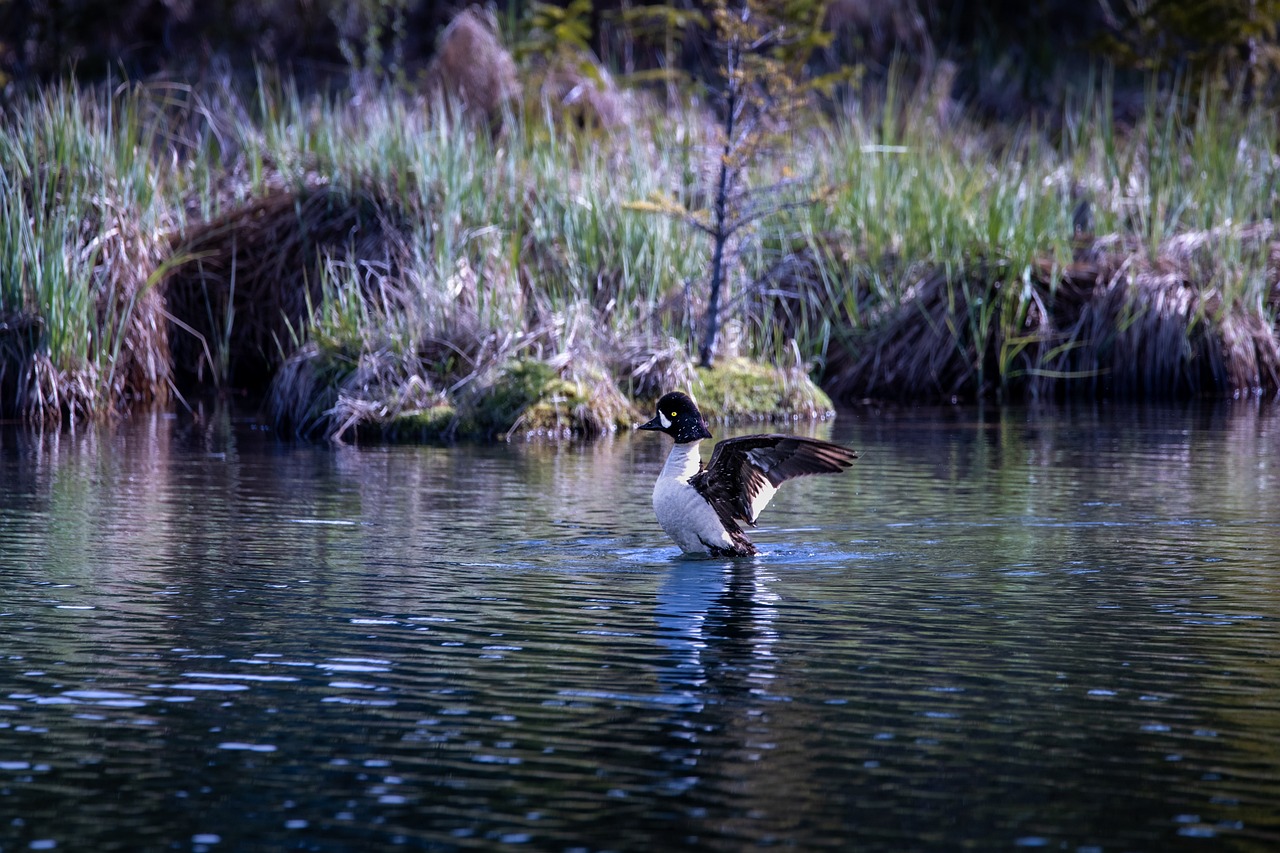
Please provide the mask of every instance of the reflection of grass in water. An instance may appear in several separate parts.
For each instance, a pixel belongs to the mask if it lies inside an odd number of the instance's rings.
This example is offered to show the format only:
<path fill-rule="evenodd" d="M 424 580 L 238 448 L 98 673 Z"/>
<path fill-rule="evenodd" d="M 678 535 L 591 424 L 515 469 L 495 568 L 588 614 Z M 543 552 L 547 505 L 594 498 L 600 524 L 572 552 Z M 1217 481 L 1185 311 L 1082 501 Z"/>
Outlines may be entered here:
<path fill-rule="evenodd" d="M 1202 767 L 1222 775 L 1221 791 L 1245 798 L 1246 818 L 1266 821 L 1275 775 L 1257 773 L 1261 740 L 1275 728 L 1275 692 L 1274 620 L 1195 625 L 1197 617 L 1276 613 L 1265 525 L 1226 524 L 1204 529 L 1128 537 L 1114 527 L 1025 529 L 1018 505 L 1049 517 L 1121 520 L 1099 508 L 1081 512 L 1080 497 L 1124 496 L 1162 476 L 1150 506 L 1180 495 L 1194 518 L 1224 519 L 1216 496 L 1235 493 L 1230 477 L 1215 477 L 1223 460 L 1251 460 L 1252 477 L 1264 483 L 1277 411 L 1249 407 L 1259 415 L 1226 424 L 1242 445 L 1196 418 L 1094 418 L 1124 452 L 1099 466 L 1078 438 L 1095 436 L 1076 416 L 1054 423 L 1008 412 L 994 441 L 989 427 L 893 429 L 880 456 L 917 473 L 914 482 L 865 476 L 856 500 L 885 557 L 824 567 L 765 564 L 738 574 L 779 598 L 765 606 L 727 592 L 714 561 L 685 564 L 636 521 L 648 500 L 626 440 L 579 446 L 419 450 L 252 453 L 238 440 L 229 459 L 194 458 L 184 449 L 167 480 L 153 472 L 168 426 L 136 433 L 125 456 L 114 439 L 70 466 L 24 453 L 6 461 L 66 492 L 52 502 L 13 496 L 4 530 L 22 551 L 5 551 L 15 581 L 38 580 L 47 554 L 84 561 L 74 591 L 20 583 L 7 607 L 27 629 L 10 641 L 16 693 L 48 695 L 79 689 L 116 690 L 160 698 L 154 684 L 186 683 L 188 672 L 303 677 L 300 686 L 253 682 L 238 700 L 243 718 L 267 728 L 210 737 L 209 722 L 226 718 L 225 696 L 202 694 L 179 715 L 163 704 L 140 717 L 168 716 L 165 738 L 136 736 L 137 727 L 81 718 L 82 708 L 28 704 L 10 716 L 56 723 L 24 736 L 41 755 L 98 755 L 105 736 L 120 733 L 114 756 L 165 763 L 231 741 L 274 742 L 292 761 L 260 766 L 262 784 L 295 791 L 301 772 L 334 779 L 333 743 L 345 736 L 352 774 L 365 772 L 361 754 L 410 769 L 403 788 L 439 797 L 456 790 L 458 811 L 520 792 L 547 800 L 568 775 L 586 804 L 614 804 L 618 780 L 662 810 L 673 801 L 636 763 L 661 753 L 674 779 L 742 780 L 766 725 L 771 755 L 801 785 L 847 770 L 855 780 L 881 767 L 886 786 L 909 777 L 934 808 L 940 759 L 969 771 L 943 793 L 963 801 L 979 777 L 1001 794 L 1044 779 L 1043 751 L 1008 756 L 1011 737 L 1060 746 L 1053 759 L 1088 807 L 1106 787 L 1117 749 L 1138 744 L 1126 763 L 1154 817 L 1137 827 L 1169 827 L 1169 798 L 1207 796 Z M 729 770 L 690 764 L 688 718 L 636 713 L 684 687 L 697 700 L 703 755 L 742 756 Z M 602 532 L 651 543 L 650 557 L 617 564 L 609 550 L 586 552 L 562 532 L 565 517 L 599 521 Z M 1007 504 L 994 502 L 1001 489 L 939 494 L 936 470 L 1007 468 Z M 924 518 L 957 512 L 974 523 L 975 538 L 956 542 L 955 530 L 881 529 L 890 506 Z M 390 660 L 390 671 L 373 679 L 383 691 L 335 685 L 322 667 L 342 657 Z M 141 771 L 135 800 L 156 803 L 138 834 L 150 838 L 172 813 L 169 775 Z M 121 790 L 117 763 L 82 766 L 75 783 L 113 801 Z M 466 763 L 499 740 L 525 759 L 523 775 Z M 838 779 L 812 796 L 834 826 L 849 815 Z M 320 704 L 327 697 L 380 698 L 411 697 L 381 710 Z M 96 616 L 51 610 L 50 599 L 79 604 L 89 594 L 103 607 Z M 1187 453 L 1153 466 L 1152 431 Z M 766 767 L 747 796 L 776 797 L 778 770 Z M 243 791 L 242 773 L 218 775 L 209 796 Z M 334 739 L 318 738 L 297 721 L 320 716 L 333 720 Z M 352 795 L 341 773 L 333 806 L 303 814 L 321 821 Z M 39 775 L 11 795 L 49 803 Z M 1273 489 L 1242 518 L 1266 519 L 1277 505 Z M 357 526 L 295 526 L 293 518 L 355 519 Z M 1050 570 L 1036 579 L 1006 576 L 1030 559 Z M 1255 545 L 1251 553 L 1225 552 L 1216 535 Z M 602 483 L 598 473 L 610 454 L 620 478 Z M 1169 754 L 1181 755 L 1192 773 L 1170 774 Z M 68 838 L 95 831 L 63 816 Z M 279 816 L 264 811 L 263 836 L 279 831 Z M 804 512 L 851 513 L 852 509 L 825 502 Z M 77 524 L 78 551 L 56 534 Z M 621 750 L 598 758 L 604 731 Z M 627 506 L 586 514 L 621 494 Z M 573 756 L 537 757 L 548 743 Z M 871 801 L 862 816 L 872 822 L 885 810 Z M 521 537 L 548 537 L 551 546 L 524 546 Z M 1125 520 L 1150 522 L 1146 504 Z M 1092 471 L 1097 487 L 1071 487 Z M 473 711 L 440 718 L 436 708 Z M 428 763 L 445 746 L 450 761 Z M 1154 721 L 1170 731 L 1139 731 Z"/>
<path fill-rule="evenodd" d="M 824 399 L 805 395 L 801 367 L 746 382 L 744 398 L 707 386 L 693 369 L 685 336 L 701 314 L 705 253 L 678 223 L 625 209 L 656 191 L 683 197 L 705 192 L 698 117 L 650 114 L 615 136 L 512 115 L 497 138 L 439 109 L 416 106 L 389 90 L 347 99 L 308 97 L 263 73 L 251 101 L 228 85 L 125 87 L 110 95 L 61 88 L 18 103 L 0 124 L 5 211 L 0 258 L 0 347 L 4 412 L 48 418 L 89 415 L 166 396 L 172 380 L 271 388 L 271 410 L 282 427 L 320 434 L 360 431 L 414 437 L 521 430 L 594 434 L 632 421 L 628 400 L 688 386 L 727 413 L 826 410 Z M 1116 127 L 1105 88 L 1049 134 L 1036 127 L 979 129 L 890 90 L 882 105 L 852 109 L 840 121 L 805 130 L 820 180 L 834 188 L 825 203 L 762 223 L 743 241 L 743 277 L 729 301 L 728 347 L 763 363 L 818 366 L 837 396 L 1101 395 L 1164 396 L 1277 387 L 1272 247 L 1275 127 L 1239 99 L 1150 94 L 1148 111 L 1130 128 Z M 764 163 L 759 180 L 766 182 L 785 165 Z M 732 388 L 743 373 L 711 379 Z"/>

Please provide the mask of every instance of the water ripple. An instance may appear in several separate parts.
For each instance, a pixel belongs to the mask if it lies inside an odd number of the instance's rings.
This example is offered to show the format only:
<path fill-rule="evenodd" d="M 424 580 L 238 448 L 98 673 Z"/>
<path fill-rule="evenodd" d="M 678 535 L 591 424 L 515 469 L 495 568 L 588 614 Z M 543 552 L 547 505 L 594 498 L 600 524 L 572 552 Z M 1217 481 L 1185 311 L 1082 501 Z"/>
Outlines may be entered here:
<path fill-rule="evenodd" d="M 653 523 L 646 486 L 661 464 L 661 443 L 625 440 L 570 447 L 287 448 L 239 433 L 86 441 L 0 455 L 0 550 L 7 562 L 0 607 L 0 808 L 0 848 L 120 849 L 495 849 L 741 849 L 772 844 L 808 849 L 1173 849 L 1206 843 L 1258 850 L 1280 842 L 1280 585 L 1280 506 L 1271 465 L 1277 424 L 1258 413 L 1205 426 L 1180 415 L 964 418 L 955 413 L 842 418 L 834 436 L 865 451 L 852 473 L 785 487 L 755 533 L 762 555 L 743 562 L 682 559 Z"/>

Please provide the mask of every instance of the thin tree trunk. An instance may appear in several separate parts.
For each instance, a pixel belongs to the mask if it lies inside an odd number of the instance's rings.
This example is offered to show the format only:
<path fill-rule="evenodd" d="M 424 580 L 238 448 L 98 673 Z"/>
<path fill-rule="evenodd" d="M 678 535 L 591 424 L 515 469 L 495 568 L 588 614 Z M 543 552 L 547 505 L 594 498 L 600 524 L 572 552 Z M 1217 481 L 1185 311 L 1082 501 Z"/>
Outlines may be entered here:
<path fill-rule="evenodd" d="M 739 82 L 737 78 L 737 46 L 731 45 L 728 50 L 727 65 L 728 72 L 724 121 L 725 140 L 719 170 L 717 190 L 714 205 L 714 219 L 713 250 L 710 289 L 703 339 L 699 352 L 700 367 L 711 368 L 719 322 L 718 318 L 724 274 L 724 249 L 730 235 L 727 230 L 730 182 L 732 169 L 731 159 L 739 94 Z"/>
<path fill-rule="evenodd" d="M 728 237 L 723 228 L 724 212 L 721 203 L 717 201 L 715 213 L 716 221 L 716 229 L 713 239 L 713 252 L 709 300 L 705 320 L 704 335 L 699 354 L 700 367 L 711 368 L 718 328 L 718 315 L 724 271 L 724 250 Z M 725 182 L 726 166 L 722 166 L 720 183 L 723 188 Z"/>

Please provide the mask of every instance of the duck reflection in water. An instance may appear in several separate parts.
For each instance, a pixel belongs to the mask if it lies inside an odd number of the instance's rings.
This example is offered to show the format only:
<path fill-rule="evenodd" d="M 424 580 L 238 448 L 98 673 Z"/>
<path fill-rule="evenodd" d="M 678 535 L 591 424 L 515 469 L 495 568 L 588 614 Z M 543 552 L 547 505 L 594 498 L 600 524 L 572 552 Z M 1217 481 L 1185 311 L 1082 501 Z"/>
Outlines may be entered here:
<path fill-rule="evenodd" d="M 751 745 L 769 725 L 764 706 L 779 699 L 769 689 L 775 677 L 774 647 L 778 638 L 775 628 L 777 595 L 768 588 L 775 579 L 757 565 L 734 561 L 715 566 L 704 560 L 678 559 L 659 590 L 655 619 L 659 628 L 659 641 L 666 649 L 658 679 L 664 705 L 672 709 L 664 724 L 671 744 L 660 753 L 673 770 L 662 785 L 667 794 L 686 794 L 712 780 L 738 776 L 741 758 L 756 752 Z M 694 836 L 702 830 L 691 826 Z"/>
<path fill-rule="evenodd" d="M 778 637 L 774 627 L 777 597 L 767 585 L 775 579 L 763 572 L 759 565 L 728 562 L 715 569 L 703 560 L 678 560 L 660 588 L 655 618 L 660 630 L 660 642 L 667 648 L 670 665 L 661 671 L 659 678 L 669 701 L 701 707 L 708 703 L 739 703 L 751 697 L 767 695 L 767 684 L 775 677 L 773 648 Z"/>

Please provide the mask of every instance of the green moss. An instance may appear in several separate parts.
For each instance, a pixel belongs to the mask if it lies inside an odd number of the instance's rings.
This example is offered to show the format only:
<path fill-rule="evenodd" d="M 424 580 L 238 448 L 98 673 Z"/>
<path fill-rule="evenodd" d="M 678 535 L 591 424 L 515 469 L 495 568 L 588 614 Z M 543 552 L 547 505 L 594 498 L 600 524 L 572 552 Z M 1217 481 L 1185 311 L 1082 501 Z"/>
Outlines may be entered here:
<path fill-rule="evenodd" d="M 484 388 L 468 402 L 468 413 L 463 422 L 465 431 L 488 435 L 508 432 L 529 408 L 540 401 L 548 393 L 549 387 L 557 378 L 555 370 L 545 362 L 534 360 L 513 360 L 504 367 L 493 382 Z"/>
<path fill-rule="evenodd" d="M 813 419 L 831 417 L 834 412 L 830 398 L 799 368 L 784 369 L 742 358 L 719 361 L 712 369 L 698 368 L 697 382 L 691 390 L 704 414 L 713 420 L 768 420 L 798 417 Z"/>
<path fill-rule="evenodd" d="M 403 412 L 384 425 L 378 425 L 376 433 L 373 437 L 398 441 L 417 441 L 434 442 L 448 439 L 457 419 L 457 411 L 453 405 L 442 403 L 425 409 Z"/>
<path fill-rule="evenodd" d="M 473 399 L 468 406 L 470 413 L 463 421 L 460 434 L 470 434 L 479 437 L 519 435 L 558 437 L 592 437 L 632 425 L 637 416 L 630 404 L 621 394 L 606 370 L 594 364 L 579 365 L 571 371 L 572 376 L 562 376 L 556 368 L 540 360 L 516 360 L 508 363 L 491 385 Z"/>

